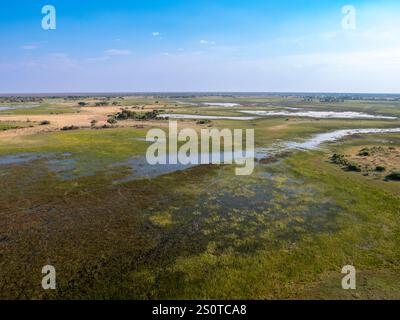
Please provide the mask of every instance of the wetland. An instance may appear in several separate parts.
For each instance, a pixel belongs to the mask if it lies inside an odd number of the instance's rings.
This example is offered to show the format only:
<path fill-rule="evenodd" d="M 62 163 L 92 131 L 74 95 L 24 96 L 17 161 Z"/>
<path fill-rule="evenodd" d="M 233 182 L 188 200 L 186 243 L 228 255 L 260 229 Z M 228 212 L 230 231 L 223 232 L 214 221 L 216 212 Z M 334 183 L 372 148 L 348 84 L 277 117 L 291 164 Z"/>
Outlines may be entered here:
<path fill-rule="evenodd" d="M 385 177 L 400 171 L 400 102 L 386 99 L 358 99 L 329 103 L 292 96 L 197 96 L 177 99 L 171 96 L 132 95 L 120 97 L 44 98 L 36 108 L 0 111 L 0 122 L 13 125 L 0 131 L 0 297 L 4 299 L 324 299 L 400 299 L 400 182 Z M 146 141 L 146 132 L 157 127 L 168 131 L 168 118 L 177 119 L 179 126 L 199 130 L 207 128 L 254 129 L 256 166 L 250 176 L 235 176 L 235 165 L 168 165 L 150 166 L 144 157 L 151 142 Z M 341 289 L 341 268 L 349 263 L 357 268 L 359 277 L 357 294 Z M 107 120 L 122 110 L 162 111 L 157 119 L 125 119 L 109 125 Z M 48 263 L 57 269 L 57 290 L 47 291 L 41 289 L 41 268 Z M 360 166 L 361 171 L 350 171 L 331 161 L 334 154 Z M 76 126 L 77 130 L 63 131 L 66 126 Z M 311 112 L 319 117 L 303 116 Z M 49 121 L 47 125 L 36 125 L 42 121 Z"/>

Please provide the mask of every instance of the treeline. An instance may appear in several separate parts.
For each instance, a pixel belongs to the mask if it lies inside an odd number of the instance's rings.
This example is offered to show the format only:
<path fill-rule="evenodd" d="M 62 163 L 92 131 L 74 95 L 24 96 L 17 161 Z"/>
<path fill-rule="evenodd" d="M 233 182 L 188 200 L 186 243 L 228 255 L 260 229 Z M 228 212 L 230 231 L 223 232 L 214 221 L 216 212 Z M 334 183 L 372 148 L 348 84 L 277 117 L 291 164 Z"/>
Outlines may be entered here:
<path fill-rule="evenodd" d="M 126 99 L 124 97 L 120 96 L 105 96 L 107 97 L 101 96 L 64 96 L 60 98 L 63 98 L 65 100 L 69 100 L 73 101 L 82 100 L 90 98 L 94 100 L 109 101 L 118 99 L 122 100 Z M 61 97 L 57 97 L 59 98 Z"/>
<path fill-rule="evenodd" d="M 400 101 L 400 98 L 396 97 L 386 97 L 356 96 L 303 96 L 303 101 L 308 102 L 314 102 L 316 101 L 322 103 L 338 103 L 348 101 Z"/>
<path fill-rule="evenodd" d="M 16 97 L 0 97 L 0 103 L 37 103 L 41 103 L 43 102 L 43 98 L 39 97 L 20 97 L 14 96 Z"/>
<path fill-rule="evenodd" d="M 344 102 L 346 98 L 344 97 L 338 97 L 330 96 L 324 97 L 306 96 L 307 97 L 303 97 L 303 101 L 308 102 L 312 102 L 317 101 L 321 103 L 337 103 Z"/>
<path fill-rule="evenodd" d="M 111 103 L 107 101 L 97 102 L 96 102 L 93 104 L 92 104 L 85 102 L 80 101 L 79 103 L 78 101 L 78 105 L 82 107 L 88 106 L 92 105 L 97 107 L 106 106 L 110 106 L 110 105 L 114 106 L 118 106 L 120 102 L 114 101 Z"/>
<path fill-rule="evenodd" d="M 124 109 L 108 119 L 108 123 L 113 124 L 117 123 L 118 121 L 131 120 L 138 120 L 140 121 L 153 120 L 157 119 L 159 114 L 163 112 L 164 111 L 159 110 L 155 110 L 144 113 L 138 113 L 130 110 Z"/>

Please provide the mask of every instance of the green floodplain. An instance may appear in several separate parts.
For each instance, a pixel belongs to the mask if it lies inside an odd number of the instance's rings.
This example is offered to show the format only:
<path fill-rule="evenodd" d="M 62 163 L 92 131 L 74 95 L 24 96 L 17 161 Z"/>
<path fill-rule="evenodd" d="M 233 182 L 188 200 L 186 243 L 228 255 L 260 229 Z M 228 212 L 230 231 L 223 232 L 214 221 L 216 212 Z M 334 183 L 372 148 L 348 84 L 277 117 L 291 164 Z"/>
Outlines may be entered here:
<path fill-rule="evenodd" d="M 150 144 L 143 139 L 150 128 L 167 125 L 168 120 L 158 120 L 129 126 L 116 124 L 106 128 L 80 128 L 68 131 L 57 130 L 0 139 L 0 298 L 7 299 L 400 299 L 400 181 L 384 178 L 400 170 L 400 158 L 392 157 L 387 171 L 378 175 L 364 170 L 348 170 L 330 161 L 333 154 L 351 155 L 351 151 L 373 146 L 395 151 L 400 148 L 400 133 L 352 135 L 312 150 L 293 149 L 276 154 L 270 160 L 257 162 L 254 172 L 251 176 L 235 176 L 235 165 L 203 165 L 149 177 L 134 174 L 146 171 L 146 164 L 131 161 L 144 156 Z M 201 123 L 195 119 L 178 121 L 182 126 L 188 123 L 197 130 L 204 128 L 255 129 L 255 147 L 267 149 L 288 142 L 303 142 L 317 134 L 344 129 L 383 128 L 400 128 L 400 101 L 385 99 L 361 99 L 338 101 L 275 96 L 265 97 L 250 96 L 144 97 L 115 97 L 106 101 L 122 107 L 153 106 L 168 113 L 214 116 L 247 116 L 239 110 L 274 111 L 283 109 L 288 112 L 309 111 L 358 112 L 395 118 L 346 119 L 301 117 L 284 115 L 259 117 L 245 121 L 212 119 L 210 123 Z M 92 96 L 78 99 L 46 98 L 31 108 L 1 110 L 2 102 L 0 106 L 0 115 L 41 115 L 79 113 L 81 107 L 77 102 L 87 102 L 88 107 L 99 108 Z M 341 268 L 351 264 L 357 268 L 357 290 L 343 290 L 341 286 Z M 41 286 L 42 267 L 49 264 L 57 269 L 57 290 L 44 291 Z M 35 124 L 0 121 L 0 131 L 21 130 Z M 202 103 L 236 103 L 236 106 L 206 105 Z"/>

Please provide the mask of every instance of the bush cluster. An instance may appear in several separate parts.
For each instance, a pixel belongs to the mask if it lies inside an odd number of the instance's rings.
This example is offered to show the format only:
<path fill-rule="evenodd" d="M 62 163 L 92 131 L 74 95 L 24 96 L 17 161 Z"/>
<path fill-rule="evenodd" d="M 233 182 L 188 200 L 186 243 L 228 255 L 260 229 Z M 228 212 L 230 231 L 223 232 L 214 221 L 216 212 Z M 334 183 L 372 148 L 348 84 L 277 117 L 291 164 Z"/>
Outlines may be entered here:
<path fill-rule="evenodd" d="M 335 153 L 331 158 L 331 161 L 334 163 L 342 166 L 349 171 L 360 172 L 361 172 L 361 168 L 358 164 L 350 162 L 348 159 L 346 159 L 344 155 Z"/>

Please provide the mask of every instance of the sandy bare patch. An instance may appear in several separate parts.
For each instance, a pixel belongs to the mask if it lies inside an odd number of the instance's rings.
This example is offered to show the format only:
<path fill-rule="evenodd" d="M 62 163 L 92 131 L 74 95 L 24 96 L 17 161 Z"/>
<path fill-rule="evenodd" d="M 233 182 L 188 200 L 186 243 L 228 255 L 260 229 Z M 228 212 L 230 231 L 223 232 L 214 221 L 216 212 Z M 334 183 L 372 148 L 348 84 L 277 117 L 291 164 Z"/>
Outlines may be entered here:
<path fill-rule="evenodd" d="M 363 172 L 367 172 L 371 175 L 384 176 L 392 172 L 396 172 L 400 171 L 400 147 L 374 146 L 365 146 L 363 147 L 354 147 L 350 149 L 346 152 L 347 156 L 350 161 L 358 164 L 361 168 Z"/>
<path fill-rule="evenodd" d="M 92 121 L 96 121 L 96 127 L 100 127 L 107 124 L 107 119 L 112 115 L 122 110 L 121 106 L 108 106 L 104 107 L 83 107 L 79 112 L 62 114 L 34 115 L 0 115 L 0 121 L 21 122 L 27 123 L 28 121 L 36 126 L 32 127 L 8 130 L 6 131 L 0 132 L 0 139 L 15 138 L 20 136 L 31 135 L 41 133 L 46 133 L 59 130 L 64 127 L 68 127 L 73 126 L 83 128 L 90 128 Z M 150 127 L 168 127 L 168 121 L 141 121 L 128 120 L 119 122 L 114 127 L 135 127 L 139 128 Z M 157 105 L 152 106 L 146 106 L 143 108 L 131 107 L 122 107 L 137 111 L 145 110 L 147 111 L 157 109 Z M 197 127 L 194 121 L 179 121 L 179 125 L 187 127 Z M 46 120 L 51 122 L 49 125 L 37 125 L 41 122 Z"/>

